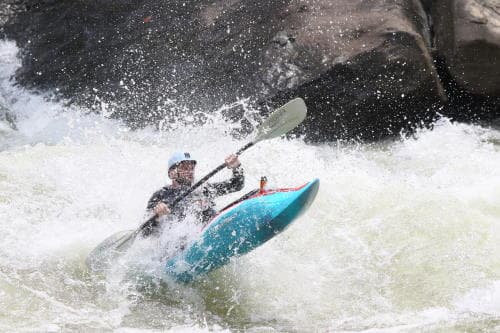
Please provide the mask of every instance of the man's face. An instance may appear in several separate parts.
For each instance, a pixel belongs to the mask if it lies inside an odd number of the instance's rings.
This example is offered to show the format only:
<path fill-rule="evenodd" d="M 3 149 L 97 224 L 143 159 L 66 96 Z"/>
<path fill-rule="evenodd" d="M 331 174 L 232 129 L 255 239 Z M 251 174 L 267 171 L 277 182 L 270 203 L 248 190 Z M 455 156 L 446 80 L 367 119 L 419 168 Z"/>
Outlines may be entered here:
<path fill-rule="evenodd" d="M 178 164 L 174 171 L 174 179 L 179 183 L 183 185 L 190 185 L 193 183 L 194 179 L 195 163 L 193 162 L 187 161 L 183 161 Z"/>

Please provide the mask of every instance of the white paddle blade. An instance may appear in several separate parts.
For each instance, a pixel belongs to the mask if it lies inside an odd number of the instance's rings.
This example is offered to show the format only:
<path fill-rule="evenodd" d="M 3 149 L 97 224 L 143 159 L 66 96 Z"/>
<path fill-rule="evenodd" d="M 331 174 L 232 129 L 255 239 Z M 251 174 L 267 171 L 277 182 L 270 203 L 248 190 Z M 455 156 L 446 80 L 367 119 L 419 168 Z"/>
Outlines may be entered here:
<path fill-rule="evenodd" d="M 303 99 L 301 98 L 295 98 L 273 112 L 261 125 L 258 130 L 258 132 L 254 142 L 256 142 L 281 136 L 293 129 L 305 119 L 307 112 L 307 108 Z"/>

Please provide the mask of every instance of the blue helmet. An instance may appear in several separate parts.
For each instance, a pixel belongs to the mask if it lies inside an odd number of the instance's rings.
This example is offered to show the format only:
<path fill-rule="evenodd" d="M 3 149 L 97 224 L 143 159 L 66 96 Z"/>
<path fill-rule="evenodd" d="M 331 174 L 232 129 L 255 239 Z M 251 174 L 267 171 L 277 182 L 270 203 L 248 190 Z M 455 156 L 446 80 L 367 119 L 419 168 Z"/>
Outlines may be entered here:
<path fill-rule="evenodd" d="M 168 170 L 172 169 L 171 168 L 176 166 L 180 163 L 184 161 L 189 161 L 194 163 L 195 164 L 198 162 L 190 156 L 192 155 L 188 152 L 176 152 L 171 155 L 171 156 L 168 161 Z"/>

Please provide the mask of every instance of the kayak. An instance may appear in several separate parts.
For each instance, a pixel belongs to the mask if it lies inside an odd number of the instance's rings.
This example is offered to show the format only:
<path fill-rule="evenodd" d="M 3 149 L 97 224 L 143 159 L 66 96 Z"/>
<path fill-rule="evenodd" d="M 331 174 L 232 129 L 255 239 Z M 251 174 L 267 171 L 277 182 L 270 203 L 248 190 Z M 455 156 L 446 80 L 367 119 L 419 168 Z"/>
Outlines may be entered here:
<path fill-rule="evenodd" d="M 281 232 L 306 210 L 312 203 L 318 191 L 319 185 L 319 178 L 295 188 L 256 191 L 253 195 L 248 195 L 225 208 L 205 227 L 199 237 L 189 245 L 180 254 L 167 260 L 166 267 L 166 273 L 178 281 L 187 282 L 227 264 L 232 257 L 243 255 L 261 245 Z"/>
<path fill-rule="evenodd" d="M 189 282 L 227 264 L 231 258 L 243 255 L 263 244 L 281 232 L 306 210 L 312 203 L 319 189 L 319 178 L 298 187 L 267 190 L 257 190 L 250 192 L 224 208 L 201 230 L 199 235 L 178 254 L 166 260 L 165 269 L 166 274 L 179 282 Z M 123 250 L 129 248 L 134 239 L 131 235 L 135 230 L 129 230 L 116 233 L 99 244 L 90 254 L 87 259 L 87 265 L 94 271 L 105 270 L 119 255 L 123 254 Z M 124 240 L 130 244 L 124 244 Z"/>

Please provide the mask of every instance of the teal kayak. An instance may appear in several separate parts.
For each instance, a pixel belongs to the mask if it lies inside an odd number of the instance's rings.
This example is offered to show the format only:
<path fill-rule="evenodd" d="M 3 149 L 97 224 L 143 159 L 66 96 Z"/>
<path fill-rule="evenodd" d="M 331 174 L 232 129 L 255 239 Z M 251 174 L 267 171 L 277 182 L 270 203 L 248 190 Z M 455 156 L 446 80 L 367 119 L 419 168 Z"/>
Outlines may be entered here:
<path fill-rule="evenodd" d="M 299 187 L 269 190 L 256 190 L 251 192 L 224 208 L 200 231 L 199 235 L 178 254 L 166 260 L 165 270 L 167 275 L 179 282 L 189 282 L 198 277 L 208 273 L 228 263 L 232 257 L 240 256 L 256 248 L 281 232 L 308 208 L 316 196 L 319 186 L 319 180 L 316 179 Z M 86 262 L 90 269 L 94 271 L 105 271 L 121 255 L 131 246 L 135 238 L 131 236 L 135 230 L 127 230 L 115 234 L 109 237 L 96 247 L 89 255 Z"/>
<path fill-rule="evenodd" d="M 243 255 L 263 244 L 286 228 L 311 205 L 318 191 L 320 181 L 316 179 L 299 187 L 282 189 L 257 191 L 239 200 L 220 211 L 214 218 L 202 231 L 199 237 L 190 244 L 179 254 L 167 260 L 165 269 L 168 275 L 181 282 L 189 282 L 196 278 L 227 264 L 232 257 Z"/>

